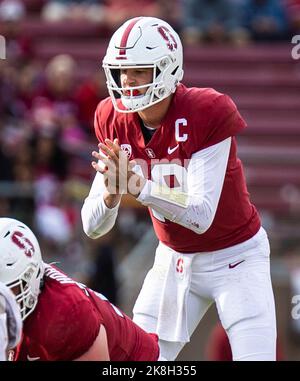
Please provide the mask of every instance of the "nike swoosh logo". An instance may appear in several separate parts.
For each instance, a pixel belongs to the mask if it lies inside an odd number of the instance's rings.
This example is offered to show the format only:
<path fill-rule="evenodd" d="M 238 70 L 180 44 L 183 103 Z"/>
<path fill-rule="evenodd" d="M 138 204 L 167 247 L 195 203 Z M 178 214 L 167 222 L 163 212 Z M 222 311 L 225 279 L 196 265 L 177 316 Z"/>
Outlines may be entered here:
<path fill-rule="evenodd" d="M 179 146 L 179 144 L 176 145 L 176 146 L 172 148 L 168 147 L 168 154 L 171 155 L 174 151 L 175 153 L 175 151 Z"/>
<path fill-rule="evenodd" d="M 245 261 L 246 260 L 242 260 L 238 262 L 233 264 L 229 264 L 229 268 L 231 269 L 237 266 Z"/>
<path fill-rule="evenodd" d="M 40 359 L 40 357 L 32 357 L 28 355 L 27 356 L 27 360 L 30 361 L 36 361 Z"/>

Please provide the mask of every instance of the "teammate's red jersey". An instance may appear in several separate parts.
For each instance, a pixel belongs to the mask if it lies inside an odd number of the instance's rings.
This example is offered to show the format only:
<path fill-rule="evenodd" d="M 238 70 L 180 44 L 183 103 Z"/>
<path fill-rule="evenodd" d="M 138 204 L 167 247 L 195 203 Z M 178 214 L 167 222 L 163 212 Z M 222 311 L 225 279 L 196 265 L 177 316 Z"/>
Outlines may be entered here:
<path fill-rule="evenodd" d="M 24 322 L 22 341 L 15 351 L 9 355 L 11 360 L 22 361 L 30 360 L 67 361 L 76 359 L 85 353 L 92 345 L 98 335 L 101 323 L 106 328 L 110 358 L 113 361 L 157 361 L 159 354 L 159 349 L 156 335 L 148 334 L 136 325 L 123 313 L 109 302 L 104 296 L 89 289 L 82 284 L 76 282 L 52 266 L 47 264 L 44 279 L 44 284 L 35 309 Z"/>
<path fill-rule="evenodd" d="M 171 160 L 175 159 L 184 165 L 184 160 L 190 159 L 194 153 L 218 143 L 231 136 L 232 141 L 228 163 L 221 195 L 213 223 L 207 231 L 200 235 L 184 227 L 164 219 L 160 220 L 150 211 L 157 238 L 166 245 L 179 252 L 190 253 L 212 251 L 229 247 L 242 242 L 252 237 L 260 229 L 260 220 L 256 209 L 250 202 L 241 163 L 237 156 L 235 135 L 244 129 L 246 125 L 233 102 L 229 97 L 209 88 L 187 88 L 180 83 L 177 89 L 167 113 L 159 128 L 155 132 L 150 141 L 146 145 L 141 129 L 138 113 L 120 113 L 115 111 L 109 97 L 98 104 L 95 116 L 95 130 L 97 138 L 101 143 L 106 138 L 113 139 L 118 138 L 120 144 L 127 152 L 131 159 L 144 159 L 147 163 L 147 173 L 143 176 L 150 178 L 149 172 L 153 180 L 162 180 L 155 178 L 160 171 L 154 169 L 159 165 L 159 161 L 164 159 Z M 169 186 L 175 187 L 178 180 L 170 171 L 169 176 Z M 168 183 L 166 167 L 164 162 L 164 181 Z"/>

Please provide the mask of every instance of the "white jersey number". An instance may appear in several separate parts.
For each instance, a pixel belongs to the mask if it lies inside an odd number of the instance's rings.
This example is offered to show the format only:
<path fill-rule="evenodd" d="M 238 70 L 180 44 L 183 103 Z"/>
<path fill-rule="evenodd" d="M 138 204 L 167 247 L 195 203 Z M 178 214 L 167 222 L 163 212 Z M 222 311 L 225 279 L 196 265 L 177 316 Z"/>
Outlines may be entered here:
<path fill-rule="evenodd" d="M 151 178 L 154 182 L 168 187 L 171 181 L 173 182 L 173 189 L 177 189 L 183 192 L 187 191 L 186 187 L 187 181 L 187 169 L 175 163 L 162 163 L 154 165 L 151 171 Z M 165 218 L 159 213 L 151 208 L 152 213 L 155 218 L 162 222 L 165 222 Z M 142 169 L 140 165 L 136 165 L 134 169 L 135 172 L 144 177 L 145 177 L 143 173 Z"/>

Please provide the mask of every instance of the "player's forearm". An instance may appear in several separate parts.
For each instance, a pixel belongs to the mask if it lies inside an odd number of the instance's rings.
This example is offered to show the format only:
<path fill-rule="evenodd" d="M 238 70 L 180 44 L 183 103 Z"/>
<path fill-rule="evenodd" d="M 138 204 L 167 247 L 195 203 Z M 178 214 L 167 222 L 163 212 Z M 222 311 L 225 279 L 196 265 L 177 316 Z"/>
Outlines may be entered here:
<path fill-rule="evenodd" d="M 214 208 L 212 208 L 208 200 L 200 196 L 193 196 L 181 191 L 172 190 L 166 187 L 161 187 L 153 182 L 148 180 L 145 186 L 137 199 L 139 201 L 144 205 L 151 208 L 160 214 L 165 218 L 197 233 L 198 235 L 204 233 L 210 226 L 214 217 Z"/>
<path fill-rule="evenodd" d="M 111 194 L 107 191 L 105 191 L 103 195 L 103 199 L 107 208 L 112 209 L 114 208 L 120 203 L 121 199 L 121 194 Z"/>
<path fill-rule="evenodd" d="M 91 238 L 95 239 L 100 237 L 104 235 L 110 231 L 113 227 L 115 223 L 118 212 L 120 201 L 121 200 L 117 201 L 117 198 L 111 198 L 109 202 L 111 205 L 115 205 L 111 209 L 104 200 L 104 194 L 96 197 L 88 197 L 85 201 L 81 211 L 82 223 L 84 232 Z"/>
<path fill-rule="evenodd" d="M 188 166 L 186 184 L 180 187 L 171 189 L 168 187 L 160 186 L 152 181 L 147 180 L 146 184 L 141 191 L 137 200 L 150 207 L 164 217 L 169 220 L 185 227 L 199 234 L 202 234 L 209 229 L 213 221 L 219 201 L 224 181 L 227 166 L 231 143 L 231 137 L 217 144 L 193 154 Z"/>
<path fill-rule="evenodd" d="M 93 182 L 88 196 L 85 200 L 81 211 L 82 223 L 84 232 L 91 238 L 95 239 L 104 235 L 110 231 L 114 225 L 117 215 L 121 197 L 120 195 L 112 195 L 108 193 L 104 183 L 104 179 L 101 173 L 97 172 Z"/>

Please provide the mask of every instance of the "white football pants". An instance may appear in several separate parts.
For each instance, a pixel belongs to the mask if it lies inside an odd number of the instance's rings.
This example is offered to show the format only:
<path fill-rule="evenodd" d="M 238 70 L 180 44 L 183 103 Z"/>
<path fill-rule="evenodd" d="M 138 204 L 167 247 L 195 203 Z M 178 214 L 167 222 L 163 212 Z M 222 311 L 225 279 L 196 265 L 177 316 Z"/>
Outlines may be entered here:
<path fill-rule="evenodd" d="M 262 227 L 255 236 L 240 244 L 225 249 L 207 253 L 183 254 L 175 251 L 160 243 L 157 249 L 153 268 L 147 274 L 141 291 L 134 307 L 134 322 L 149 332 L 156 332 L 160 338 L 160 360 L 175 360 L 181 350 L 192 334 L 211 304 L 215 301 L 221 322 L 228 335 L 234 360 L 248 361 L 271 361 L 276 359 L 276 323 L 274 299 L 270 275 L 270 266 L 269 259 L 270 251 L 268 239 L 265 231 Z"/>

